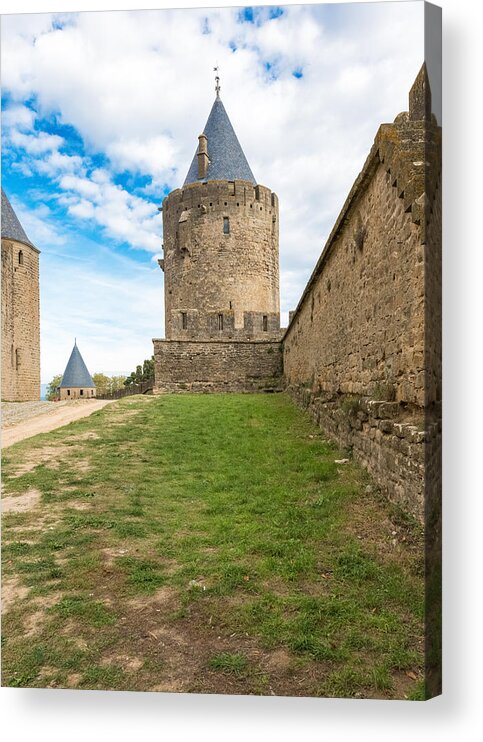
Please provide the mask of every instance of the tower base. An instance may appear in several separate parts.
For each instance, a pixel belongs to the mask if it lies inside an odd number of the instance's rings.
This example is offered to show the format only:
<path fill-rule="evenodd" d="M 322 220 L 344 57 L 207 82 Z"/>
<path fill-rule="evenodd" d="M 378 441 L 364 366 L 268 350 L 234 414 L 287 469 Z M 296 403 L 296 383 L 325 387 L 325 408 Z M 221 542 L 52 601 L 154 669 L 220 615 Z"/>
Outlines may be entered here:
<path fill-rule="evenodd" d="M 176 340 L 154 339 L 155 380 L 154 393 L 208 392 L 270 392 L 282 390 L 282 352 L 281 343 L 276 341 L 198 340 Z"/>

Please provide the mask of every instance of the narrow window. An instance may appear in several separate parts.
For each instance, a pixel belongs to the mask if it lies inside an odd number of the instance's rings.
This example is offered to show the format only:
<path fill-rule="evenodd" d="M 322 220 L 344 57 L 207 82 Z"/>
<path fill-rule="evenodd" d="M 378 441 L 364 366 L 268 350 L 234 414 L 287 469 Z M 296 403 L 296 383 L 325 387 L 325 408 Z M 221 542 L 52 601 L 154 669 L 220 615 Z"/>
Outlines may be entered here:
<path fill-rule="evenodd" d="M 20 354 L 19 349 L 16 349 L 15 352 L 15 369 L 18 370 L 20 366 Z"/>
<path fill-rule="evenodd" d="M 70 396 L 70 389 L 68 389 L 67 392 L 67 396 Z"/>
<path fill-rule="evenodd" d="M 218 330 L 223 330 L 223 314 L 221 313 L 219 314 L 218 315 Z"/>
<path fill-rule="evenodd" d="M 80 389 L 80 396 L 83 396 L 83 389 Z"/>
<path fill-rule="evenodd" d="M 94 391 L 95 390 L 91 389 L 91 396 L 94 396 Z"/>
<path fill-rule="evenodd" d="M 19 265 L 23 265 L 24 261 L 23 251 L 20 250 L 18 254 L 18 261 Z"/>
<path fill-rule="evenodd" d="M 262 327 L 264 332 L 268 331 L 268 317 L 267 315 L 263 315 L 262 322 Z"/>
<path fill-rule="evenodd" d="M 230 232 L 230 228 L 229 219 L 228 217 L 224 217 L 223 220 L 223 230 L 224 234 L 229 234 Z"/>
<path fill-rule="evenodd" d="M 183 330 L 187 329 L 187 313 L 185 312 L 181 312 L 182 328 Z"/>

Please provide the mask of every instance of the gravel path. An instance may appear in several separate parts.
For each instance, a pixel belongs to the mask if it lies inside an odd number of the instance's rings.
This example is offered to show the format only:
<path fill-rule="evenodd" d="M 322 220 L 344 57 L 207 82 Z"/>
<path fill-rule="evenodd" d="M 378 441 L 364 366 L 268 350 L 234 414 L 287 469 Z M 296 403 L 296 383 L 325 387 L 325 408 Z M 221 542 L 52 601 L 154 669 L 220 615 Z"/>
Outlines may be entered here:
<path fill-rule="evenodd" d="M 73 421 L 89 415 L 108 404 L 112 403 L 112 400 L 82 400 L 55 402 L 2 403 L 2 449 L 10 446 L 20 441 L 38 434 L 50 431 L 68 424 Z"/>
<path fill-rule="evenodd" d="M 30 402 L 2 402 L 1 409 L 2 429 L 5 429 L 17 423 L 31 418 L 40 414 L 47 413 L 58 407 L 67 404 L 67 401 L 58 402 L 42 401 L 34 401 Z"/>

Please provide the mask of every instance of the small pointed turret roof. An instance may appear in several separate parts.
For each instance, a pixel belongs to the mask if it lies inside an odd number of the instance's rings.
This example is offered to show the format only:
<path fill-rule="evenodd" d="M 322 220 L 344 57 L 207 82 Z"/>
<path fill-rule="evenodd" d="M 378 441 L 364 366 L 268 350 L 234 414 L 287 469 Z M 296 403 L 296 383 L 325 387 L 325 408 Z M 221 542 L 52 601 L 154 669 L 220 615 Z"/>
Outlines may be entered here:
<path fill-rule="evenodd" d="M 64 372 L 60 386 L 62 388 L 71 387 L 95 388 L 95 384 L 86 366 L 75 341 L 74 347 Z"/>
<path fill-rule="evenodd" d="M 26 234 L 7 196 L 2 187 L 1 192 L 1 236 L 2 238 L 14 240 L 25 244 L 37 249 L 29 239 Z"/>
<path fill-rule="evenodd" d="M 197 153 L 196 151 L 185 180 L 184 185 L 212 180 L 245 180 L 257 184 L 220 97 L 218 91 L 203 132 L 207 139 L 207 146 L 209 162 L 206 177 L 198 179 L 198 170 Z"/>

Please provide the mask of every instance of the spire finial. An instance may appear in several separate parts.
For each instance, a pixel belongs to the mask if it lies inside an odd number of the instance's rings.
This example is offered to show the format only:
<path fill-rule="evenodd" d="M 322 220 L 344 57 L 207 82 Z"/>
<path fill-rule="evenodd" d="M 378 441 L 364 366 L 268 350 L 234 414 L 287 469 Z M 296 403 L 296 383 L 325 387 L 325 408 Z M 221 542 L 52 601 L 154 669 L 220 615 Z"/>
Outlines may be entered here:
<path fill-rule="evenodd" d="M 220 96 L 220 78 L 218 72 L 219 74 L 219 66 L 218 64 L 213 68 L 213 72 L 214 70 L 216 74 L 215 77 L 215 84 L 216 98 L 218 99 Z"/>

